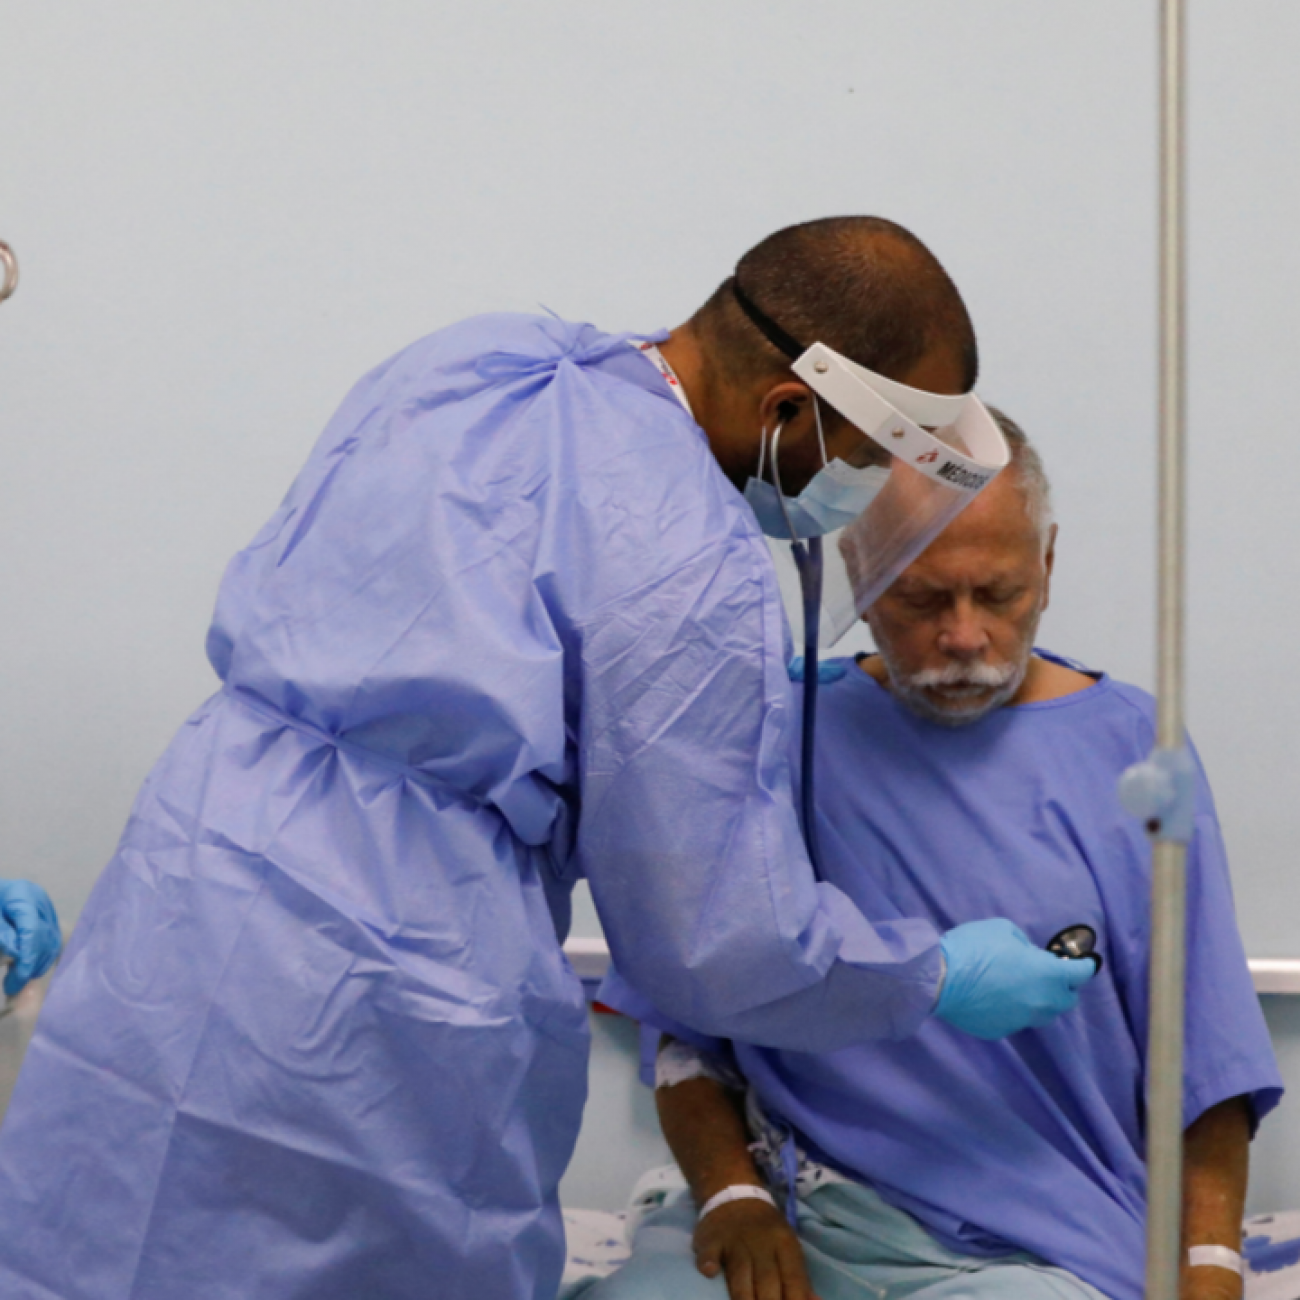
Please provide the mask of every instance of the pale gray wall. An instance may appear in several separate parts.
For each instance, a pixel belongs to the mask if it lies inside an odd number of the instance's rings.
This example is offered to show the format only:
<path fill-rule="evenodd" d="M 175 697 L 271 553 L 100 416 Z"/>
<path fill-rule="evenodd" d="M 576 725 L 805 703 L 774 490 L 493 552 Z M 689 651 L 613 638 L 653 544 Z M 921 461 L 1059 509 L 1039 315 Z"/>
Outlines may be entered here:
<path fill-rule="evenodd" d="M 907 223 L 934 245 L 966 292 L 982 336 L 985 390 L 1038 438 L 1057 483 L 1063 551 L 1045 643 L 1144 684 L 1151 668 L 1155 2 L 1018 0 L 669 0 L 656 4 L 290 0 L 0 1 L 0 231 L 23 259 L 23 286 L 0 311 L 0 870 L 46 881 L 67 918 L 75 918 L 146 770 L 180 720 L 213 686 L 201 645 L 221 567 L 272 509 L 328 414 L 357 374 L 415 337 L 472 311 L 546 306 L 617 329 L 674 324 L 687 315 L 748 244 L 785 222 L 839 211 L 879 211 Z M 1300 8 L 1288 0 L 1192 5 L 1192 722 L 1219 792 L 1252 954 L 1300 955 L 1294 851 L 1300 754 L 1300 693 L 1291 687 L 1300 577 L 1291 451 L 1300 269 L 1292 238 L 1300 192 L 1299 93 L 1292 75 Z"/>

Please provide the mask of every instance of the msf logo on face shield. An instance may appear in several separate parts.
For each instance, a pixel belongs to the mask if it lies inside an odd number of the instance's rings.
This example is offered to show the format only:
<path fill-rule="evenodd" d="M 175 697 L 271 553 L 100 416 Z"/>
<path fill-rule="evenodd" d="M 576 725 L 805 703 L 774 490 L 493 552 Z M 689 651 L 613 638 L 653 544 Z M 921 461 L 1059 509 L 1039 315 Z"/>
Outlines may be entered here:
<path fill-rule="evenodd" d="M 988 482 L 991 475 L 978 473 L 950 461 L 935 471 L 937 477 L 942 478 L 958 487 L 971 491 L 980 489 Z"/>
<path fill-rule="evenodd" d="M 938 450 L 931 450 L 917 457 L 915 463 L 922 464 L 927 464 L 935 462 L 939 456 Z"/>

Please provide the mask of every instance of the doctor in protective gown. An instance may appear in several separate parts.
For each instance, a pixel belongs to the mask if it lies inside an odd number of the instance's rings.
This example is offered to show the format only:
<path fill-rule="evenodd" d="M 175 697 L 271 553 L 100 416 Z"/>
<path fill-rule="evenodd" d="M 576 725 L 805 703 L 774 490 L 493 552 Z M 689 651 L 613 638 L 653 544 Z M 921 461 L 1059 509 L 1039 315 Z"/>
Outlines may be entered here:
<path fill-rule="evenodd" d="M 587 876 L 618 965 L 671 1016 L 710 1034 L 811 1051 L 914 1029 L 933 1009 L 942 969 L 938 934 L 924 921 L 870 925 L 837 889 L 813 880 L 791 795 L 789 637 L 766 544 L 739 491 L 783 393 L 793 489 L 820 463 L 808 402 L 775 359 L 766 382 L 733 378 L 704 318 L 661 340 L 682 378 L 624 337 L 546 317 L 488 316 L 443 329 L 371 371 L 344 400 L 279 509 L 226 571 L 207 645 L 221 687 L 182 727 L 141 790 L 116 854 L 96 886 L 50 993 L 0 1140 L 0 1294 L 8 1300 L 517 1300 L 554 1294 L 564 1254 L 556 1194 L 583 1112 L 588 1036 L 583 991 L 561 952 L 573 882 Z M 866 276 L 912 276 L 900 248 L 961 306 L 936 262 L 898 228 L 859 219 L 783 231 L 750 254 L 751 296 L 799 250 L 854 248 Z M 964 391 L 946 336 L 922 316 L 912 364 L 860 360 Z M 841 263 L 812 286 L 824 296 L 857 294 Z M 678 400 L 684 382 L 701 423 Z"/>

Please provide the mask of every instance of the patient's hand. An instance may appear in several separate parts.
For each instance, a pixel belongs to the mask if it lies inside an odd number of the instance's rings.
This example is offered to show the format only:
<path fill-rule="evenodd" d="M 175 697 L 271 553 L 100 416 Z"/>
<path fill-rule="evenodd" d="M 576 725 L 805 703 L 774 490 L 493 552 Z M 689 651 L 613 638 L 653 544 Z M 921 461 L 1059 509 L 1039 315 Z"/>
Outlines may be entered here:
<path fill-rule="evenodd" d="M 1203 1267 L 1184 1269 L 1180 1289 L 1181 1300 L 1241 1300 L 1243 1292 L 1243 1280 L 1227 1270 Z"/>
<path fill-rule="evenodd" d="M 779 1210 L 761 1200 L 749 1198 L 725 1202 L 698 1220 L 693 1239 L 697 1268 L 709 1279 L 724 1273 L 730 1300 L 816 1300 L 806 1273 L 802 1248 L 794 1231 Z M 699 1207 L 728 1187 L 764 1185 L 750 1151 L 741 1095 L 711 1077 L 690 1077 L 674 1083 L 665 1081 L 656 1088 L 656 1103 L 664 1134 Z M 665 1051 L 673 1042 L 665 1036 L 660 1048 Z"/>
<path fill-rule="evenodd" d="M 816 1300 L 806 1273 L 802 1248 L 796 1235 L 780 1211 L 759 1200 L 746 1199 L 725 1204 L 706 1215 L 697 1225 L 693 1241 L 698 1271 L 710 1278 L 724 1272 L 730 1300 Z"/>

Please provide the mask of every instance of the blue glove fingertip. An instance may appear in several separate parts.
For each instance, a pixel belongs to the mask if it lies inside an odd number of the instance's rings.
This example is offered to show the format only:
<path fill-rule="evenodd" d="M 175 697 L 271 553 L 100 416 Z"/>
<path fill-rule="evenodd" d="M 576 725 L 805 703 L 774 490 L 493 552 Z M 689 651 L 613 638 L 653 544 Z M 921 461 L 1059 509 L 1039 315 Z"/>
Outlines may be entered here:
<path fill-rule="evenodd" d="M 15 997 L 32 978 L 36 957 L 28 945 L 23 945 L 24 949 L 8 968 L 3 985 L 5 995 L 9 998 Z"/>
<path fill-rule="evenodd" d="M 847 674 L 848 664 L 844 659 L 835 659 L 827 661 L 818 661 L 818 683 L 829 684 L 841 679 Z M 788 666 L 788 676 L 792 682 L 801 683 L 805 680 L 805 657 L 796 655 Z"/>

